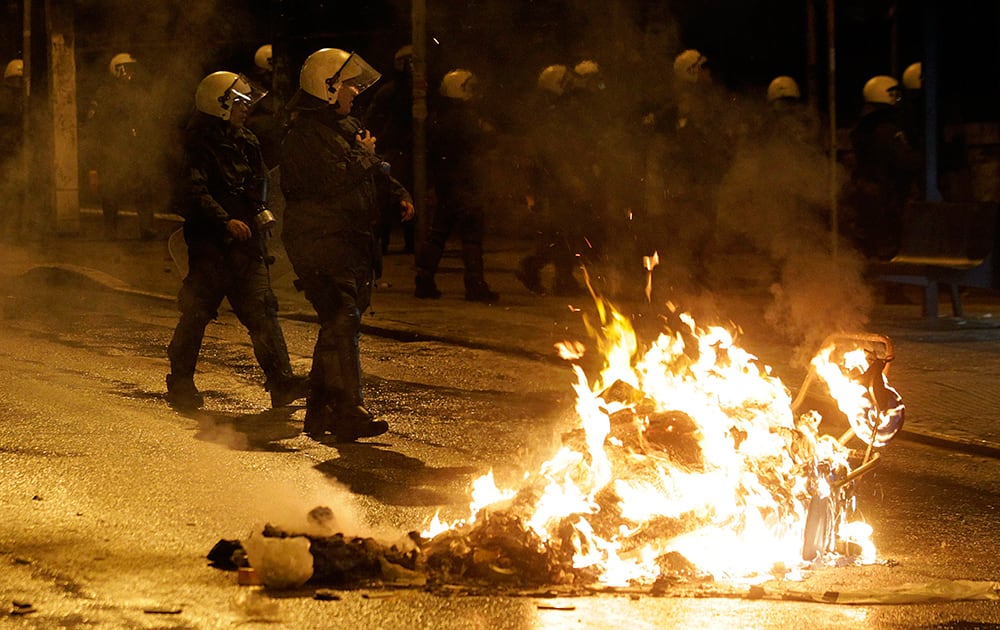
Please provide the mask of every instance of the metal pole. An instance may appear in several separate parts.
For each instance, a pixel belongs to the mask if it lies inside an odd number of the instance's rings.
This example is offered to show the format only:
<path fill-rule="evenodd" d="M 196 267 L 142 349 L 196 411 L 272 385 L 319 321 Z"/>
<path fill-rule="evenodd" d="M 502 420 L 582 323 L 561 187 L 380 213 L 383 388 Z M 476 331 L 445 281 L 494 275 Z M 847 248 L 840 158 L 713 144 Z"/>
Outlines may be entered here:
<path fill-rule="evenodd" d="M 890 75 L 898 78 L 899 74 L 898 35 L 898 9 L 897 5 L 894 1 L 889 7 L 890 33 Z"/>
<path fill-rule="evenodd" d="M 58 234 L 76 234 L 81 230 L 78 186 L 76 75 L 74 53 L 75 40 L 73 4 L 46 0 L 45 7 L 46 38 L 48 49 L 48 67 L 49 121 L 52 127 L 50 160 L 49 164 L 52 172 L 52 204 L 54 212 L 54 226 Z"/>
<path fill-rule="evenodd" d="M 32 56 L 31 52 L 32 46 L 32 40 L 31 23 L 32 5 L 31 0 L 23 0 L 22 28 L 23 34 L 22 50 L 23 70 L 23 75 L 22 80 L 25 99 L 24 103 L 27 103 L 27 98 L 30 94 Z M 27 120 L 26 115 L 22 120 Z"/>
<path fill-rule="evenodd" d="M 835 0 L 826 0 L 827 17 L 828 73 L 828 108 L 829 142 L 829 169 L 828 176 L 830 208 L 831 249 L 834 260 L 838 255 L 838 235 L 839 227 L 837 165 L 837 127 L 836 104 L 836 51 Z"/>
<path fill-rule="evenodd" d="M 426 156 L 426 121 L 428 116 L 427 97 L 427 51 L 426 28 L 426 0 L 412 0 L 412 42 L 414 50 L 413 63 L 413 101 L 412 105 L 413 131 L 413 187 L 412 194 L 415 208 L 417 225 L 416 234 L 416 248 L 418 253 L 429 228 L 425 204 L 427 187 Z"/>
<path fill-rule="evenodd" d="M 807 91 L 807 102 L 810 108 L 818 107 L 817 50 L 816 25 L 817 27 L 816 17 L 815 0 L 805 0 L 806 10 L 806 27 L 807 47 L 806 54 L 807 64 L 806 69 Z"/>
<path fill-rule="evenodd" d="M 925 54 L 922 68 L 923 74 L 925 171 L 925 200 L 933 202 L 941 201 L 938 178 L 938 52 L 937 25 L 937 7 L 936 2 L 926 0 L 922 3 L 923 15 L 923 31 Z"/>

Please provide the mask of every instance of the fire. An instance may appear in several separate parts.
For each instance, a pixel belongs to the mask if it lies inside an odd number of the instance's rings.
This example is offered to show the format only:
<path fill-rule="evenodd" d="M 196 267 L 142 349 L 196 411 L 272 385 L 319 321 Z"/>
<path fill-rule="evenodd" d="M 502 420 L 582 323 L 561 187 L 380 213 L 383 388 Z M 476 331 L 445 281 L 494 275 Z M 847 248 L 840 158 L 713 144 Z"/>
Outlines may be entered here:
<path fill-rule="evenodd" d="M 500 490 L 491 472 L 474 483 L 470 518 L 454 523 L 443 523 L 436 514 L 423 537 L 432 538 L 503 516 L 505 525 L 514 520 L 529 539 L 555 556 L 572 557 L 572 566 L 583 575 L 610 586 L 651 583 L 667 572 L 712 576 L 716 580 L 762 579 L 835 558 L 822 527 L 830 527 L 837 542 L 850 543 L 857 561 L 874 561 L 870 526 L 847 520 L 851 510 L 834 510 L 845 496 L 843 479 L 851 473 L 851 451 L 842 440 L 818 432 L 822 417 L 812 409 L 796 414 L 789 390 L 759 359 L 737 346 L 731 332 L 718 326 L 703 327 L 668 303 L 673 323 L 643 352 L 628 319 L 596 295 L 598 321 L 588 323 L 605 366 L 593 380 L 574 363 L 577 426 L 565 435 L 563 447 L 536 472 L 525 475 L 521 488 Z M 886 412 L 869 402 L 873 390 L 857 382 L 858 375 L 870 373 L 864 352 L 851 353 L 838 365 L 831 346 L 817 355 L 812 368 L 826 382 L 853 426 L 870 428 L 868 436 L 879 434 Z M 560 356 L 575 361 L 585 354 L 581 343 L 559 344 Z"/>

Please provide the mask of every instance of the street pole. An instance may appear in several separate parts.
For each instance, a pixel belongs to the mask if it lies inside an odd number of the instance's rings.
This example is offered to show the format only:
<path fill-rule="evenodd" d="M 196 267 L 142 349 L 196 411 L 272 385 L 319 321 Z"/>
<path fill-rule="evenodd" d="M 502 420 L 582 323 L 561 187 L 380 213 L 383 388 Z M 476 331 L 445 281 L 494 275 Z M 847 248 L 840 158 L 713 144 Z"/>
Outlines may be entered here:
<path fill-rule="evenodd" d="M 836 51 L 835 0 L 826 0 L 826 9 L 828 57 L 828 115 L 829 137 L 829 167 L 828 178 L 830 209 L 831 246 L 832 256 L 836 260 L 838 253 L 838 241 L 839 223 L 837 173 L 837 143 L 836 88 Z"/>
<path fill-rule="evenodd" d="M 922 66 L 923 79 L 924 117 L 925 200 L 932 202 L 941 201 L 942 197 L 939 189 L 938 172 L 938 51 L 937 24 L 937 4 L 931 0 L 922 2 L 923 33 L 925 56 Z"/>
<path fill-rule="evenodd" d="M 52 147 L 51 156 L 53 203 L 55 214 L 55 229 L 58 234 L 77 234 L 80 230 L 80 218 L 77 151 L 77 116 L 74 41 L 75 37 L 73 4 L 46 0 L 45 9 L 46 41 L 48 45 L 48 92 L 50 96 L 50 119 L 52 126 Z"/>
<path fill-rule="evenodd" d="M 807 42 L 806 59 L 807 103 L 811 109 L 818 109 L 817 51 L 816 30 L 816 11 L 815 4 L 816 0 L 805 0 L 806 16 L 806 32 Z"/>
<path fill-rule="evenodd" d="M 413 61 L 413 97 L 412 107 L 413 129 L 413 187 L 412 194 L 415 208 L 417 225 L 416 234 L 416 249 L 418 253 L 426 236 L 429 226 L 426 208 L 427 177 L 426 164 L 426 121 L 428 116 L 427 97 L 427 51 L 426 28 L 426 0 L 412 0 L 412 43 L 414 52 Z"/>
<path fill-rule="evenodd" d="M 26 232 L 31 198 L 28 193 L 30 183 L 29 179 L 33 157 L 33 145 L 29 140 L 32 127 L 32 111 L 30 107 L 33 69 L 32 38 L 32 0 L 23 0 L 22 11 L 22 59 L 23 63 L 22 90 L 22 125 L 21 148 L 19 160 L 20 175 L 19 184 L 22 188 L 22 192 L 17 198 L 16 217 L 13 224 L 19 237 Z"/>
<path fill-rule="evenodd" d="M 52 157 L 52 125 L 48 117 L 50 110 L 47 66 L 49 52 L 44 34 L 46 30 L 46 0 L 35 2 L 25 0 L 23 29 L 24 39 L 24 79 L 25 84 L 23 152 L 24 156 L 24 184 L 23 211 L 20 222 L 20 228 L 23 235 L 30 237 L 38 237 L 51 227 L 53 196 Z"/>

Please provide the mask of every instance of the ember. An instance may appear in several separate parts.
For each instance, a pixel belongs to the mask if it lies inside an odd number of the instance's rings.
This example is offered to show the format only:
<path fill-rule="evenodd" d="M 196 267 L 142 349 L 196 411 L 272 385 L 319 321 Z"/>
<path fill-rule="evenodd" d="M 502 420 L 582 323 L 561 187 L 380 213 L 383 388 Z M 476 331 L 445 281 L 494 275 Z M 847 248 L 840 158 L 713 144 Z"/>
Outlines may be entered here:
<path fill-rule="evenodd" d="M 866 335 L 831 338 L 815 359 L 796 401 L 766 365 L 736 345 L 730 332 L 720 327 L 699 328 L 689 315 L 671 310 L 679 330 L 665 330 L 643 353 L 628 320 L 607 303 L 596 298 L 599 319 L 589 323 L 605 365 L 593 380 L 575 363 L 578 425 L 565 433 L 561 450 L 514 489 L 499 490 L 491 472 L 473 482 L 470 517 L 450 524 L 436 516 L 423 534 L 412 533 L 404 547 L 386 547 L 368 539 L 310 537 L 315 581 L 384 580 L 439 584 L 471 583 L 513 587 L 652 586 L 655 590 L 682 581 L 755 582 L 779 575 L 790 578 L 798 568 L 837 562 L 872 562 L 871 527 L 854 519 L 853 483 L 879 461 L 878 450 L 901 428 L 903 402 L 885 379 L 885 366 L 892 358 L 891 344 L 885 337 Z M 820 378 L 851 426 L 839 439 L 820 432 L 821 413 L 802 408 L 808 388 Z M 564 357 L 580 359 L 582 346 L 566 344 L 559 349 Z M 846 446 L 856 436 L 868 445 L 862 453 Z M 266 536 L 290 535 L 272 530 Z"/>

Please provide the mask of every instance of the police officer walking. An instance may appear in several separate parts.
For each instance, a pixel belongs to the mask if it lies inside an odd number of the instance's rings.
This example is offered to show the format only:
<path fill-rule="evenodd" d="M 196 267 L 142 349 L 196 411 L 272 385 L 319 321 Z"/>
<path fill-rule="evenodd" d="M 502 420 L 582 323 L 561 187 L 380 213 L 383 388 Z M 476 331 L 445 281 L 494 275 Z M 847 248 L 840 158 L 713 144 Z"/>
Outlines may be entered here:
<path fill-rule="evenodd" d="M 282 129 L 278 119 L 278 112 L 277 105 L 270 91 L 273 83 L 273 56 L 271 44 L 263 44 L 255 52 L 254 57 L 253 80 L 255 84 L 263 86 L 265 94 L 255 105 L 250 113 L 246 127 L 252 131 L 259 141 L 263 157 L 268 169 L 272 169 L 277 165 Z"/>
<path fill-rule="evenodd" d="M 274 219 L 265 206 L 267 173 L 256 137 L 244 126 L 254 97 L 247 79 L 230 72 L 214 72 L 203 79 L 195 92 L 196 113 L 187 130 L 186 153 L 188 178 L 183 203 L 179 210 L 184 214 L 184 237 L 188 248 L 189 270 L 178 295 L 180 318 L 168 348 L 171 371 L 167 376 L 168 402 L 185 411 L 203 406 L 203 398 L 192 380 L 207 324 L 215 318 L 223 298 L 227 298 L 240 322 L 247 328 L 258 364 L 264 372 L 273 407 L 284 406 L 305 395 L 305 378 L 293 376 L 284 337 L 277 318 L 278 304 L 270 285 L 266 239 Z"/>
<path fill-rule="evenodd" d="M 94 158 L 100 180 L 100 194 L 104 219 L 105 237 L 111 239 L 116 238 L 119 212 L 125 204 L 133 204 L 138 217 L 139 237 L 144 240 L 156 239 L 149 168 L 148 146 L 151 120 L 146 114 L 148 108 L 142 100 L 146 93 L 136 78 L 138 62 L 130 53 L 122 52 L 113 56 L 109 63 L 110 82 L 100 87 L 88 107 L 86 132 L 95 152 Z"/>
<path fill-rule="evenodd" d="M 436 299 L 441 296 L 435 278 L 446 243 L 453 229 L 457 229 L 461 238 L 466 300 L 491 304 L 498 301 L 500 295 L 490 288 L 484 278 L 483 243 L 485 224 L 484 202 L 481 183 L 482 155 L 495 144 L 495 129 L 479 112 L 477 104 L 479 97 L 476 77 L 470 70 L 456 69 L 445 74 L 439 89 L 442 98 L 431 121 L 428 136 L 430 162 L 428 168 L 437 200 L 429 233 L 416 255 L 415 297 L 422 299 Z"/>
<path fill-rule="evenodd" d="M 584 154 L 578 144 L 572 144 L 572 155 L 566 155 L 567 138 L 576 140 L 574 121 L 568 119 L 568 101 L 573 83 L 573 74 L 564 64 L 554 64 L 543 68 L 537 79 L 539 103 L 534 112 L 535 125 L 531 130 L 529 141 L 531 155 L 529 170 L 530 193 L 528 203 L 535 220 L 535 241 L 533 251 L 521 259 L 515 275 L 528 290 L 538 295 L 546 295 L 548 291 L 541 279 L 542 269 L 551 263 L 555 269 L 552 292 L 560 296 L 578 296 L 583 290 L 574 277 L 574 271 L 578 265 L 577 253 L 585 251 L 589 228 L 596 227 L 586 214 L 587 204 L 576 203 L 570 182 L 574 181 L 576 162 Z"/>
<path fill-rule="evenodd" d="M 409 193 L 389 175 L 375 149 L 376 139 L 350 113 L 355 97 L 374 83 L 381 76 L 357 54 L 327 47 L 311 54 L 300 69 L 300 89 L 290 103 L 295 118 L 280 148 L 281 185 L 286 201 L 282 240 L 303 291 L 318 315 L 320 327 L 310 373 L 304 432 L 317 439 L 330 433 L 336 441 L 346 442 L 387 432 L 387 422 L 375 420 L 364 404 L 359 344 L 361 317 L 370 304 L 373 281 L 379 267 L 378 223 L 383 203 L 395 207 L 403 220 L 413 219 L 413 205 Z"/>

